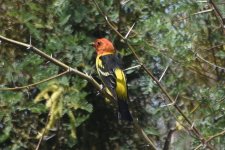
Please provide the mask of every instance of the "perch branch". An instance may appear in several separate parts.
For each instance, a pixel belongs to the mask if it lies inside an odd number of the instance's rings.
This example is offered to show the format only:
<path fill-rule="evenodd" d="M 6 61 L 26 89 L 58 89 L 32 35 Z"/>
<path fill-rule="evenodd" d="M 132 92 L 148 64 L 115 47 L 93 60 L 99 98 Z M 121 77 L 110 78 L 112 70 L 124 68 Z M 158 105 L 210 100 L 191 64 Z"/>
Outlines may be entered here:
<path fill-rule="evenodd" d="M 103 91 L 100 85 L 99 85 L 97 81 L 92 78 L 93 77 L 89 75 L 79 71 L 76 69 L 72 68 L 69 66 L 54 58 L 48 55 L 37 48 L 33 46 L 30 44 L 28 44 L 14 40 L 7 38 L 1 35 L 0 34 L 0 39 L 4 41 L 18 45 L 26 48 L 31 50 L 35 53 L 46 59 L 50 61 L 56 65 L 61 67 L 65 69 L 65 70 L 69 70 L 69 72 L 73 73 L 85 79 L 91 83 L 92 83 L 95 88 L 102 94 L 113 102 L 115 102 L 115 101 L 112 96 L 108 94 L 104 89 Z"/>

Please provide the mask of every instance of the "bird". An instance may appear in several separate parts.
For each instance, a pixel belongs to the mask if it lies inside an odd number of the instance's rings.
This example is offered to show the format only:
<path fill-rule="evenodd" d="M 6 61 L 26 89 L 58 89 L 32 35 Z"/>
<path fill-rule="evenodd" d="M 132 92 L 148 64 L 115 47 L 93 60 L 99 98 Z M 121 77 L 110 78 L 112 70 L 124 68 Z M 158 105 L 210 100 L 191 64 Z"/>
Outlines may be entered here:
<path fill-rule="evenodd" d="M 96 59 L 96 68 L 99 76 L 103 84 L 103 86 L 107 92 L 109 94 L 117 101 L 118 107 L 118 119 L 123 120 L 131 122 L 133 121 L 133 119 L 128 107 L 128 103 L 129 99 L 126 78 L 125 74 L 122 69 L 122 61 L 118 56 L 112 42 L 105 38 L 99 38 L 98 40 L 97 38 L 93 44 L 97 54 Z"/>

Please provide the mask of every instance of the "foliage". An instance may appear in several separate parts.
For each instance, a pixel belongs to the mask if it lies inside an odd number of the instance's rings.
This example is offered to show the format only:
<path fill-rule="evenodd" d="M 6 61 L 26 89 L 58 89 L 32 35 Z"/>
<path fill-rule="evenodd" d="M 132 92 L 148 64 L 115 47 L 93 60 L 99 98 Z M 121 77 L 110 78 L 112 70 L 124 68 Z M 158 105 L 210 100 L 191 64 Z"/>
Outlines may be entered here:
<path fill-rule="evenodd" d="M 184 112 L 190 118 L 205 137 L 209 137 L 224 130 L 225 85 L 225 56 L 224 35 L 217 17 L 213 11 L 199 14 L 194 14 L 210 8 L 208 4 L 189 0 L 151 0 L 115 1 L 105 0 L 98 1 L 99 5 L 117 27 L 119 32 L 125 35 L 134 22 L 135 26 L 128 38 L 143 62 L 150 68 L 155 76 L 159 79 L 167 66 L 170 66 L 161 81 L 173 97 L 179 96 L 177 102 Z M 47 129 L 40 149 L 147 149 L 146 145 L 129 125 L 119 124 L 115 108 L 100 96 L 91 84 L 79 77 L 72 75 L 67 75 L 50 82 L 44 83 L 32 88 L 14 92 L 10 91 L 0 91 L 0 149 L 35 149 L 42 134 Z M 114 41 L 115 46 L 123 56 L 124 64 L 126 68 L 137 65 L 136 61 L 126 45 L 109 27 L 92 2 L 87 0 L 51 0 L 47 1 L 15 0 L 9 1 L 3 0 L 0 4 L 0 34 L 19 41 L 30 43 L 55 58 L 81 71 L 91 75 L 98 80 L 95 70 L 95 57 L 94 50 L 88 43 L 99 37 L 106 37 Z M 126 71 L 130 98 L 130 105 L 132 112 L 146 132 L 150 136 L 156 141 L 159 149 L 163 148 L 165 140 L 170 129 L 176 129 L 171 145 L 171 149 L 185 149 L 187 144 L 194 148 L 201 142 L 186 133 L 185 122 L 172 106 L 164 107 L 168 102 L 158 87 L 144 72 L 141 68 L 136 68 Z M 31 52 L 32 50 L 22 48 L 2 41 L 0 47 L 0 88 L 28 85 L 62 72 L 63 70 Z M 212 145 L 219 149 L 225 144 L 224 135 L 211 141 Z"/>

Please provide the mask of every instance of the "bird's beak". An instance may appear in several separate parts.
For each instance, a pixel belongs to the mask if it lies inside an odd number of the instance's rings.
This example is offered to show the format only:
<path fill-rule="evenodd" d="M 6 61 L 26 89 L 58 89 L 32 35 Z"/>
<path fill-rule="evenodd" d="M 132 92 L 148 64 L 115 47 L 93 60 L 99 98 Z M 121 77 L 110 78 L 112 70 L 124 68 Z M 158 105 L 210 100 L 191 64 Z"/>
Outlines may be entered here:
<path fill-rule="evenodd" d="M 93 46 L 94 48 L 95 44 L 96 43 L 92 42 L 88 44 L 92 46 Z"/>

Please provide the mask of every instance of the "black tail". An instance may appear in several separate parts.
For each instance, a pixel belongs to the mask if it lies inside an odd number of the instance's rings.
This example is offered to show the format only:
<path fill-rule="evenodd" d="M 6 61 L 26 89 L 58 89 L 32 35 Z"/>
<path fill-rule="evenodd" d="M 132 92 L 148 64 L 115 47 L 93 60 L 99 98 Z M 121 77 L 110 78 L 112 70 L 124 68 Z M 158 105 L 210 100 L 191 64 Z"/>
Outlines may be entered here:
<path fill-rule="evenodd" d="M 119 115 L 119 119 L 120 119 L 132 122 L 133 120 L 133 119 L 129 111 L 128 105 L 126 100 L 118 100 L 118 105 Z"/>

